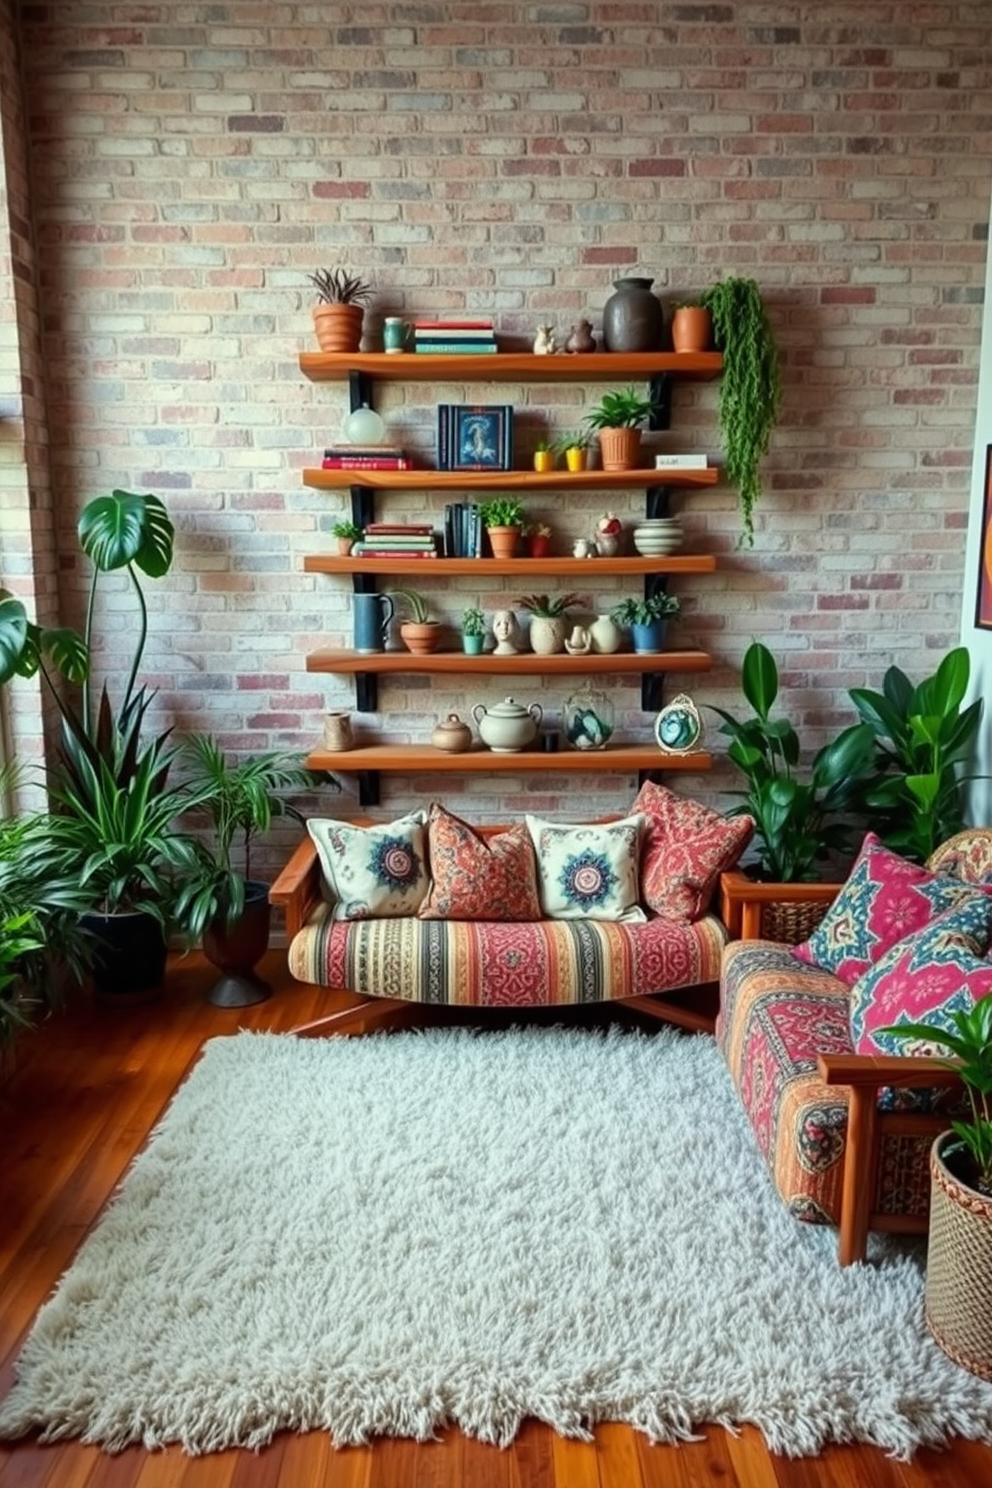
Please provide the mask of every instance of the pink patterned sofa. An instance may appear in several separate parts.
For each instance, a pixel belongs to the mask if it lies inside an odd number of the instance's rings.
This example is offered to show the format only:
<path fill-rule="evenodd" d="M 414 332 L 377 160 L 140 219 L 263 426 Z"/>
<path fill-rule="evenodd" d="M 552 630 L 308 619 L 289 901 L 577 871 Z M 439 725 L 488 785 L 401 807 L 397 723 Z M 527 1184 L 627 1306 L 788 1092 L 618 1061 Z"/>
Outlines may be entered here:
<path fill-rule="evenodd" d="M 770 926 L 768 916 L 803 905 L 803 913 L 790 927 L 793 940 L 804 940 L 841 890 L 841 884 L 770 885 L 752 883 L 740 872 L 729 872 L 721 880 L 721 914 L 735 939 L 724 949 L 716 1037 L 762 1153 L 784 1202 L 799 1219 L 838 1225 L 840 1264 L 865 1259 L 868 1230 L 926 1233 L 929 1203 L 928 1153 L 934 1137 L 949 1126 L 948 1108 L 957 1098 L 957 1077 L 921 1055 L 857 1054 L 852 1041 L 852 986 L 832 973 L 798 959 L 781 926 Z M 953 838 L 932 856 L 927 868 L 964 883 L 988 885 L 992 876 L 992 830 L 972 829 Z"/>
<path fill-rule="evenodd" d="M 654 886 L 678 912 L 661 914 L 638 906 L 630 919 L 548 918 L 539 907 L 512 918 L 459 918 L 443 903 L 436 909 L 444 864 L 432 831 L 432 892 L 435 911 L 337 918 L 322 893 L 321 854 L 314 840 L 302 843 L 271 889 L 271 901 L 285 911 L 291 974 L 300 981 L 350 994 L 352 1004 L 331 1014 L 340 1024 L 380 1022 L 402 1008 L 520 1009 L 615 1003 L 698 1030 L 712 1031 L 716 984 L 728 931 L 710 904 L 719 876 L 718 862 L 735 861 L 750 836 L 751 823 L 745 819 L 733 828 L 733 846 L 728 846 L 725 825 L 717 829 L 725 839 L 719 856 L 701 854 L 706 863 L 702 878 L 682 857 L 678 869 Z M 463 884 L 474 876 L 481 894 L 501 899 L 492 877 L 498 863 L 473 864 L 464 857 L 466 833 L 472 855 L 527 834 L 522 826 L 471 827 L 434 806 L 463 836 L 451 851 L 448 882 Z M 646 800 L 657 812 L 698 813 L 707 811 L 649 783 L 634 804 L 641 811 Z M 651 883 L 642 883 L 642 901 L 652 902 Z M 647 876 L 650 853 L 646 845 L 642 858 Z"/>

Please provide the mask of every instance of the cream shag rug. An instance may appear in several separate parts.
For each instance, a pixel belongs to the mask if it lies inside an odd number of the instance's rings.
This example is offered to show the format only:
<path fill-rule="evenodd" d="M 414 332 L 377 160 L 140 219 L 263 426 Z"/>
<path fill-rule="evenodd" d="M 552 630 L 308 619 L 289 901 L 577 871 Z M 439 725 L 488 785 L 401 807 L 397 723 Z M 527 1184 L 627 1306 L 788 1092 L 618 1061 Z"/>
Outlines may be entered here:
<path fill-rule="evenodd" d="M 47 1440 L 76 1435 L 109 1448 L 179 1442 L 191 1453 L 264 1444 L 278 1429 L 327 1429 L 339 1445 L 381 1434 L 426 1438 L 447 1422 L 490 1442 L 507 1443 L 528 1415 L 576 1437 L 600 1420 L 626 1421 L 658 1442 L 687 1439 L 699 1423 L 756 1423 L 776 1453 L 812 1455 L 827 1441 L 872 1442 L 899 1457 L 955 1434 L 992 1441 L 992 1389 L 952 1364 L 929 1339 L 922 1322 L 920 1254 L 893 1246 L 864 1267 L 837 1268 L 835 1233 L 791 1220 L 772 1189 L 716 1049 L 705 1037 L 529 1029 L 489 1034 L 447 1030 L 318 1041 L 252 1033 L 212 1041 L 37 1321 L 18 1365 L 18 1381 L 0 1411 L 0 1434 L 13 1437 L 39 1427 Z"/>

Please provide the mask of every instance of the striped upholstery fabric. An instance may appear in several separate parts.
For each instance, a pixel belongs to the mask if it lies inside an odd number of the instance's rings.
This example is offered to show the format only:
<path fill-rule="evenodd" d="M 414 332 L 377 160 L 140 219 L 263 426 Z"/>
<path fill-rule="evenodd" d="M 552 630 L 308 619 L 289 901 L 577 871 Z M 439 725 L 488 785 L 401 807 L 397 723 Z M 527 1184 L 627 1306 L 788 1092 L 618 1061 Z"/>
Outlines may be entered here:
<path fill-rule="evenodd" d="M 506 1008 L 592 1003 L 629 998 L 718 980 L 726 932 L 721 920 L 711 914 L 690 925 L 655 917 L 643 924 L 546 920 L 528 923 L 429 921 L 408 918 L 376 919 L 344 923 L 331 920 L 326 906 L 320 906 L 290 944 L 289 963 L 292 975 L 301 981 L 362 994 L 430 1004 Z"/>
<path fill-rule="evenodd" d="M 818 1053 L 853 1053 L 849 1023 L 850 988 L 829 973 L 797 960 L 788 947 L 771 941 L 744 941 L 731 944 L 725 950 L 716 1038 L 780 1195 L 795 1216 L 812 1222 L 839 1223 L 847 1117 L 846 1091 L 824 1085 L 815 1070 Z M 929 1199 L 926 1152 L 933 1137 L 886 1136 L 883 1141 L 874 1211 L 887 1214 L 926 1215 Z"/>

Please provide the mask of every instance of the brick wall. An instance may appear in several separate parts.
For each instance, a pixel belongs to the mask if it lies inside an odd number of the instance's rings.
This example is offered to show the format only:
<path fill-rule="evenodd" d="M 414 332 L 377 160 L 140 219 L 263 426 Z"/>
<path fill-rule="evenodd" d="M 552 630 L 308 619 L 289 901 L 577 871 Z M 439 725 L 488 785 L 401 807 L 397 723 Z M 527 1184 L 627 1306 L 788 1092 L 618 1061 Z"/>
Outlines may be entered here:
<path fill-rule="evenodd" d="M 87 498 L 114 486 L 160 493 L 180 529 L 174 573 L 150 587 L 149 675 L 170 722 L 214 730 L 235 749 L 308 744 L 319 735 L 321 710 L 351 706 L 351 682 L 305 674 L 306 651 L 350 637 L 347 586 L 301 572 L 305 553 L 324 550 L 344 501 L 302 489 L 299 474 L 342 425 L 346 389 L 304 381 L 296 357 L 311 346 L 309 270 L 340 262 L 373 278 L 372 343 L 385 313 L 491 310 L 507 335 L 599 316 L 616 274 L 649 273 L 667 304 L 729 272 L 758 279 L 784 356 L 786 396 L 768 460 L 754 548 L 739 550 L 734 494 L 725 486 L 677 500 L 691 549 L 718 553 L 718 573 L 678 584 L 686 612 L 676 640 L 712 651 L 715 670 L 688 681 L 697 700 L 739 706 L 735 669 L 751 636 L 765 638 L 782 661 L 789 710 L 812 747 L 849 716 L 846 688 L 878 681 L 892 658 L 919 676 L 958 638 L 990 192 L 992 39 L 987 3 L 337 5 L 149 3 L 19 7 L 50 452 L 65 620 L 79 622 L 85 574 L 75 565 L 73 521 Z M 606 777 L 394 781 L 383 800 L 384 815 L 433 793 L 490 819 L 523 807 L 563 813 L 626 806 L 635 782 Z M 438 716 L 504 695 L 505 683 L 442 685 L 414 678 L 381 687 L 382 714 L 361 720 L 364 737 L 425 739 Z M 447 400 L 514 402 L 522 450 L 544 425 L 573 427 L 603 388 L 485 385 L 445 388 Z M 437 388 L 390 385 L 379 403 L 391 433 L 429 454 Z M 718 451 L 715 386 L 678 390 L 670 446 Z M 586 531 L 605 506 L 636 516 L 640 497 L 546 503 L 560 543 Z M 113 650 L 132 613 L 123 585 L 109 588 L 102 664 L 112 671 L 126 660 Z M 448 617 L 476 599 L 491 611 L 499 594 L 424 580 Z M 616 685 L 622 724 L 642 735 L 648 725 L 634 683 Z M 724 804 L 734 779 L 720 770 L 682 785 Z M 513 689 L 556 713 L 568 690 L 552 682 Z M 620 587 L 599 582 L 589 595 L 607 603 Z M 331 809 L 354 809 L 351 788 Z"/>

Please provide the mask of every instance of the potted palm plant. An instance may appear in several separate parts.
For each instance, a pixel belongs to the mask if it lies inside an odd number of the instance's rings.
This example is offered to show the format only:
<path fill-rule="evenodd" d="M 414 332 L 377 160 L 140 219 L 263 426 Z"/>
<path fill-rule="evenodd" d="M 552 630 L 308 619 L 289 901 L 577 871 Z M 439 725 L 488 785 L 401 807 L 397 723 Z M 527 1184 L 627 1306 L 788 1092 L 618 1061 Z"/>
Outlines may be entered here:
<path fill-rule="evenodd" d="M 570 592 L 559 596 L 544 594 L 529 594 L 521 597 L 514 602 L 531 615 L 529 639 L 532 650 L 537 654 L 550 655 L 564 650 L 568 626 L 567 613 L 582 601 L 580 595 Z"/>
<path fill-rule="evenodd" d="M 704 291 L 699 302 L 711 314 L 715 344 L 723 355 L 723 374 L 719 385 L 718 412 L 727 478 L 737 489 L 743 527 L 742 542 L 754 545 L 753 510 L 761 495 L 760 463 L 768 448 L 771 433 L 777 419 L 781 390 L 781 376 L 778 352 L 758 285 L 752 278 L 727 277 Z"/>
<path fill-rule="evenodd" d="M 625 389 L 606 393 L 598 406 L 586 416 L 586 421 L 594 429 L 598 431 L 602 466 L 605 471 L 619 471 L 637 468 L 640 459 L 642 427 L 654 411 L 654 403 L 650 397 L 641 397 L 632 386 Z"/>
<path fill-rule="evenodd" d="M 620 601 L 610 612 L 610 618 L 617 624 L 630 627 L 632 645 L 635 652 L 653 654 L 663 650 L 669 620 L 681 614 L 681 604 L 677 596 L 671 595 L 664 591 L 658 591 L 641 599 L 629 598 Z"/>
<path fill-rule="evenodd" d="M 418 591 L 411 589 L 399 589 L 392 592 L 393 599 L 403 601 L 409 610 L 409 618 L 400 623 L 400 636 L 409 651 L 416 654 L 428 654 L 436 651 L 440 640 L 441 628 L 439 622 L 431 618 L 430 607 L 426 598 Z"/>
<path fill-rule="evenodd" d="M 210 735 L 194 735 L 186 742 L 181 756 L 189 771 L 187 782 L 199 811 L 206 812 L 212 826 L 212 842 L 197 841 L 197 869 L 184 878 L 175 901 L 175 917 L 189 937 L 201 940 L 205 955 L 223 973 L 208 994 L 208 1000 L 219 1006 L 243 1006 L 265 999 L 272 990 L 254 971 L 269 944 L 270 912 L 267 884 L 252 877 L 251 851 L 254 838 L 268 830 L 273 820 L 289 816 L 302 821 L 301 813 L 284 798 L 287 791 L 313 788 L 323 777 L 302 766 L 297 756 L 286 752 L 268 752 L 233 761 Z"/>
<path fill-rule="evenodd" d="M 372 286 L 359 276 L 350 274 L 340 266 L 331 270 L 320 269 L 308 276 L 317 293 L 319 299 L 312 312 L 316 337 L 321 351 L 332 353 L 358 352 L 361 345 L 365 307 L 372 296 Z"/>
<path fill-rule="evenodd" d="M 938 1061 L 959 1076 L 965 1089 L 971 1119 L 952 1119 L 949 1130 L 936 1137 L 930 1155 L 931 1195 L 925 1298 L 926 1322 L 937 1342 L 957 1363 L 985 1379 L 992 1380 L 992 996 L 985 996 L 970 1007 L 947 1010 L 944 1022 L 903 1022 L 881 1031 L 911 1042 L 913 1054 L 931 1054 L 944 1049 L 949 1056 Z"/>

